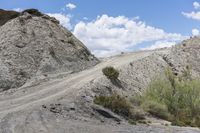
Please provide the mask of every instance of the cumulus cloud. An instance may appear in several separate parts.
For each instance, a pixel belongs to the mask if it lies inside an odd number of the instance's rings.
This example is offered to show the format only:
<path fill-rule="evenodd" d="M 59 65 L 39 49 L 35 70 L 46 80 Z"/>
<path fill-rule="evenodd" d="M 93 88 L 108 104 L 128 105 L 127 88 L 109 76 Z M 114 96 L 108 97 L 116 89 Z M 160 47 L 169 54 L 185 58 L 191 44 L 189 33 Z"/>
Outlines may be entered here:
<path fill-rule="evenodd" d="M 200 33 L 200 31 L 197 29 L 192 29 L 192 35 L 194 36 L 198 36 Z"/>
<path fill-rule="evenodd" d="M 199 9 L 200 7 L 200 3 L 199 3 L 195 1 L 194 3 L 193 1 L 193 6 L 195 9 Z"/>
<path fill-rule="evenodd" d="M 76 8 L 76 5 L 71 3 L 67 3 L 69 4 L 66 4 L 66 8 L 70 10 L 72 10 Z"/>
<path fill-rule="evenodd" d="M 119 53 L 123 51 L 125 51 L 124 52 L 133 50 L 134 47 L 142 43 L 153 41 L 159 41 L 176 42 L 185 39 L 181 34 L 173 33 L 168 33 L 161 29 L 150 26 L 139 20 L 127 18 L 126 16 L 111 17 L 107 15 L 101 15 L 103 16 L 98 16 L 95 20 L 88 22 L 84 22 L 82 21 L 75 25 L 74 32 L 74 33 L 79 39 L 85 43 L 85 44 L 95 55 L 100 56 L 107 56 Z M 157 43 L 157 47 L 162 47 L 160 46 L 162 45 Z M 169 43 L 167 44 L 161 46 L 164 46 L 169 45 Z M 172 44 L 171 42 L 170 45 Z"/>
<path fill-rule="evenodd" d="M 182 15 L 188 18 L 200 21 L 200 11 L 194 11 L 190 12 L 182 12 Z M 200 3 L 199 3 L 195 1 L 194 3 L 193 1 L 193 5 L 194 9 L 200 9 Z"/>
<path fill-rule="evenodd" d="M 68 29 L 71 30 L 72 28 L 72 26 L 70 22 L 70 18 L 71 16 L 70 15 L 66 15 L 61 13 L 47 13 L 49 16 L 54 17 L 58 20 L 59 20 L 61 25 L 62 25 Z"/>
<path fill-rule="evenodd" d="M 148 47 L 142 48 L 142 50 L 150 50 L 162 48 L 168 48 L 173 46 L 177 43 L 175 42 L 171 41 L 173 42 L 163 41 L 156 41 L 155 44 L 152 45 Z"/>
<path fill-rule="evenodd" d="M 196 12 L 194 12 L 194 11 L 189 13 L 183 12 L 182 13 L 185 17 L 189 18 L 200 21 L 200 11 Z"/>

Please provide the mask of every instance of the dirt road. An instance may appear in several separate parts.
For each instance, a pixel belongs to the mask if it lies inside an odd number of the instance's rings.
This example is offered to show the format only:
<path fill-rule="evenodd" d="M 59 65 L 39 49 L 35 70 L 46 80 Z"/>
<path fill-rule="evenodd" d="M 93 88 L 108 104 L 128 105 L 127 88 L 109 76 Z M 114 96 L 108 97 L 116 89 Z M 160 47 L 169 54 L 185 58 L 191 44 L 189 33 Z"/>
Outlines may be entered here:
<path fill-rule="evenodd" d="M 21 88 L 17 91 L 15 92 L 11 95 L 1 94 L 0 97 L 1 101 L 0 102 L 0 115 L 1 117 L 11 112 L 13 112 L 25 109 L 30 109 L 35 107 L 36 106 L 40 106 L 46 103 L 48 103 L 59 98 L 63 96 L 68 96 L 69 101 L 77 92 L 78 92 L 80 87 L 89 82 L 97 77 L 102 76 L 102 74 L 101 70 L 106 66 L 110 66 L 119 67 L 132 61 L 135 61 L 146 57 L 152 54 L 154 52 L 152 51 L 148 51 L 143 52 L 140 52 L 130 53 L 105 59 L 99 64 L 92 68 L 73 74 L 71 74 L 64 78 L 57 80 L 52 80 L 36 86 Z"/>

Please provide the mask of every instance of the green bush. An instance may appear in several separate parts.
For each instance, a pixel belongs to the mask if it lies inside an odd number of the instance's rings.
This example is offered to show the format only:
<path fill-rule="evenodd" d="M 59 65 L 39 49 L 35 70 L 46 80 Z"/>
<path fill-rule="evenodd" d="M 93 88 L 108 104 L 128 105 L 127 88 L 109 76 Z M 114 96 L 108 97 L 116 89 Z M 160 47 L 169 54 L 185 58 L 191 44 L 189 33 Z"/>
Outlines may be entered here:
<path fill-rule="evenodd" d="M 109 96 L 101 96 L 95 97 L 94 102 L 96 104 L 102 105 L 103 107 L 108 108 L 112 111 L 120 115 L 127 117 L 129 117 L 129 116 L 131 112 L 131 104 L 123 97 L 122 97 L 119 95 L 115 93 Z"/>
<path fill-rule="evenodd" d="M 94 102 L 94 103 L 102 106 L 109 109 L 115 113 L 124 117 L 127 119 L 131 119 L 131 121 L 140 120 L 140 119 L 144 119 L 144 114 L 139 111 L 135 110 L 129 101 L 125 98 L 115 93 L 114 93 L 109 96 L 99 96 L 95 97 Z"/>
<path fill-rule="evenodd" d="M 191 78 L 190 74 L 189 69 L 186 69 L 182 76 L 175 76 L 169 68 L 166 72 L 166 77 L 164 78 L 160 78 L 151 82 L 148 88 L 141 97 L 142 101 L 141 103 L 142 107 L 150 113 L 155 116 L 159 117 L 163 119 L 169 120 L 175 125 L 183 126 L 186 125 L 192 126 L 196 126 L 200 127 L 200 121 L 199 123 L 200 113 L 200 80 L 194 79 Z"/>
<path fill-rule="evenodd" d="M 163 104 L 153 101 L 145 101 L 145 103 L 143 103 L 143 106 L 144 110 L 157 117 L 168 120 L 169 118 L 170 120 L 170 114 L 169 114 L 167 106 Z"/>
<path fill-rule="evenodd" d="M 106 67 L 102 69 L 103 74 L 108 78 L 111 79 L 118 79 L 119 73 L 120 72 L 113 67 L 111 66 L 107 67 Z"/>

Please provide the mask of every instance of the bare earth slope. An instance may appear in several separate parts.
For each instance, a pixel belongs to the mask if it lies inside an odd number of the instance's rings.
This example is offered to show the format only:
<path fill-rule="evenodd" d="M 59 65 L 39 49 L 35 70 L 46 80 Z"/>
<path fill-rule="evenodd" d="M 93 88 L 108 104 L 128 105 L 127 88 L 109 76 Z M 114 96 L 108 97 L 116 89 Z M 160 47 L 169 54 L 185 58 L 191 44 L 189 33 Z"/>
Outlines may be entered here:
<path fill-rule="evenodd" d="M 80 71 L 92 66 L 96 65 L 99 61 L 90 52 L 72 33 L 63 27 L 59 25 L 59 22 L 55 19 L 43 14 L 38 11 L 34 9 L 30 9 L 23 12 L 17 17 L 10 20 L 6 23 L 0 27 L 0 89 L 4 90 L 12 88 L 16 88 L 21 86 L 28 82 L 31 79 L 43 76 L 54 73 L 65 72 L 71 73 Z M 4 12 L 0 10 L 0 17 L 5 16 Z"/>
<path fill-rule="evenodd" d="M 167 63 L 163 60 L 161 55 L 169 54 L 170 49 L 163 49 L 165 50 L 139 52 L 126 54 L 106 59 L 94 67 L 74 74 L 69 75 L 63 78 L 52 79 L 48 81 L 35 86 L 23 87 L 14 91 L 9 91 L 5 92 L 0 95 L 0 114 L 1 118 L 0 127 L 2 133 L 36 133 L 40 132 L 45 133 L 72 133 L 70 132 L 79 133 L 79 132 L 86 133 L 109 133 L 128 132 L 145 133 L 152 132 L 157 133 L 178 132 L 189 133 L 187 132 L 195 133 L 200 132 L 198 129 L 176 127 L 156 125 L 149 126 L 145 125 L 131 126 L 122 120 L 120 125 L 109 119 L 103 117 L 94 112 L 90 107 L 92 104 L 92 97 L 98 92 L 96 88 L 100 88 L 106 91 L 106 86 L 120 91 L 125 94 L 129 92 L 134 93 L 140 86 L 142 82 L 146 83 L 149 79 L 133 83 L 132 81 L 125 81 L 129 78 L 126 78 L 122 74 L 119 80 L 123 82 L 122 86 L 127 86 L 126 90 L 118 86 L 114 86 L 103 76 L 101 71 L 104 66 L 114 66 L 121 70 L 122 73 L 127 71 L 127 67 L 132 66 L 131 63 L 135 64 L 136 68 L 131 68 L 138 70 L 131 73 L 137 72 L 142 74 L 137 75 L 138 79 L 143 77 L 145 75 L 156 73 L 163 70 L 163 67 L 167 67 Z M 130 83 L 135 84 L 135 87 L 128 86 L 124 83 Z M 148 68 L 156 67 L 152 70 L 147 69 Z M 146 67 L 143 69 L 139 68 L 142 66 Z M 130 73 L 127 75 L 124 73 L 126 77 L 129 75 L 131 77 Z"/>
<path fill-rule="evenodd" d="M 142 52 L 131 54 L 125 55 L 118 57 L 114 57 L 101 63 L 90 69 L 73 74 L 70 75 L 64 78 L 42 83 L 39 85 L 31 87 L 20 88 L 18 91 L 8 96 L 3 93 L 0 98 L 1 99 L 0 104 L 0 114 L 2 114 L 20 110 L 27 109 L 27 107 L 34 108 L 34 106 L 40 106 L 44 104 L 49 102 L 50 103 L 56 99 L 68 95 L 68 97 L 69 101 L 71 96 L 72 98 L 76 96 L 80 88 L 88 83 L 93 80 L 100 77 L 101 76 L 103 76 L 101 71 L 103 67 L 109 66 L 113 66 L 117 67 L 122 66 L 129 63 L 129 62 L 141 59 L 148 56 L 153 52 L 151 51 L 147 52 Z M 119 60 L 123 60 L 121 61 L 119 63 Z M 74 96 L 71 94 L 75 94 Z M 53 84 L 50 83 L 53 82 Z"/>

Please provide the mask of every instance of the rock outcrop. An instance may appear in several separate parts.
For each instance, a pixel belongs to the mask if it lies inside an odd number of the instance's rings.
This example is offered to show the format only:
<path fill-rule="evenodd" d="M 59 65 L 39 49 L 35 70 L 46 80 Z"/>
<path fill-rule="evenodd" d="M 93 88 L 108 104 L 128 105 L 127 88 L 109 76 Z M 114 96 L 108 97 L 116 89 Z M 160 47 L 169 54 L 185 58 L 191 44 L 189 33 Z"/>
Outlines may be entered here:
<path fill-rule="evenodd" d="M 85 47 L 83 43 L 78 40 L 72 33 L 63 27 L 59 25 L 59 22 L 54 18 L 48 16 L 41 13 L 37 10 L 33 9 L 29 9 L 24 11 L 20 13 L 9 11 L 0 10 L 0 70 L 0 89 L 2 90 L 19 87 L 25 84 L 29 80 L 34 77 L 53 73 L 66 72 L 70 73 L 80 71 L 87 68 L 95 65 L 99 62 L 97 58 L 92 55 L 89 50 Z"/>

